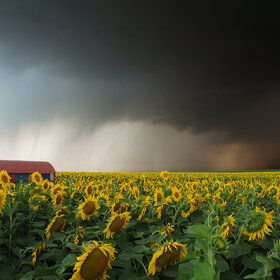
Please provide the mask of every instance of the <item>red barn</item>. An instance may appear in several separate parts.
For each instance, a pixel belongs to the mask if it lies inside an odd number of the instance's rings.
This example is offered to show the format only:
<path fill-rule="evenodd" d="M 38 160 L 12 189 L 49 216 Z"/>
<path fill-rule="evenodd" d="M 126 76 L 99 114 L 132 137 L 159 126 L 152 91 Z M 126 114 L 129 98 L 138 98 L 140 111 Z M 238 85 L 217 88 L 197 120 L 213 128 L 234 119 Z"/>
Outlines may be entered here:
<path fill-rule="evenodd" d="M 12 183 L 16 183 L 22 180 L 25 182 L 31 181 L 31 174 L 37 171 L 38 172 L 42 174 L 43 179 L 47 179 L 54 184 L 55 182 L 55 174 L 56 172 L 54 168 L 49 162 L 31 161 L 22 161 L 4 160 L 0 160 L 0 171 L 4 170 L 8 172 Z"/>

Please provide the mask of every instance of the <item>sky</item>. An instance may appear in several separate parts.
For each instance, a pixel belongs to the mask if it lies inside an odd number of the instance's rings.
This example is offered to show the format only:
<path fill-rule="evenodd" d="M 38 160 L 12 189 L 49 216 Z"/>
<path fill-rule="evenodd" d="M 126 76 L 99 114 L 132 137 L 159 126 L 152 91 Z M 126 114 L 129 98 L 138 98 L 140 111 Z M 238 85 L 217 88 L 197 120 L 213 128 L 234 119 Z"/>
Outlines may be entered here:
<path fill-rule="evenodd" d="M 0 159 L 39 160 L 51 162 L 57 171 L 186 171 L 274 169 L 280 168 L 280 93 L 280 66 L 279 8 L 278 1 L 263 0 L 245 1 L 183 1 L 177 0 L 121 1 L 28 0 L 0 0 L 0 96 L 1 100 L 0 121 Z"/>

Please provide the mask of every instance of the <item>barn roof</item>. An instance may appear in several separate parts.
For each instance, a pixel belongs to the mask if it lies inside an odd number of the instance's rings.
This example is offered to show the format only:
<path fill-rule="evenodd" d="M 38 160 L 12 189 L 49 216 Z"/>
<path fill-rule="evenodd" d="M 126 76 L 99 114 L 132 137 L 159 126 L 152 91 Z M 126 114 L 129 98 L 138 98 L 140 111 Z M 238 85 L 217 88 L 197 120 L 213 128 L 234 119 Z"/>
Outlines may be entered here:
<path fill-rule="evenodd" d="M 0 171 L 3 170 L 7 171 L 9 173 L 33 173 L 37 171 L 40 173 L 55 173 L 55 169 L 54 168 L 49 162 L 31 161 L 22 161 L 4 160 L 0 160 Z"/>

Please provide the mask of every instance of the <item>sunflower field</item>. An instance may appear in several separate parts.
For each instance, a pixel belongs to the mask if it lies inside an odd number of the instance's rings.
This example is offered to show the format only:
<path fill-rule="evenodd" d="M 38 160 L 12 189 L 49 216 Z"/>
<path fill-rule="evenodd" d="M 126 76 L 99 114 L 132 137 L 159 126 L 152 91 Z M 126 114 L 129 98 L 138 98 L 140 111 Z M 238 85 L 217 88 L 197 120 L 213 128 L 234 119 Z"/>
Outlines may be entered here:
<path fill-rule="evenodd" d="M 280 222 L 279 218 L 280 202 L 280 172 L 225 172 L 173 173 L 165 171 L 158 173 L 82 173 L 57 172 L 55 186 L 43 178 L 38 172 L 32 173 L 32 183 L 11 184 L 8 172 L 1 170 L 0 175 L 0 279 L 30 280 L 34 279 L 51 280 L 104 280 L 108 278 L 124 280 L 149 279 L 159 280 L 186 279 L 200 280 L 225 279 L 280 279 Z"/>

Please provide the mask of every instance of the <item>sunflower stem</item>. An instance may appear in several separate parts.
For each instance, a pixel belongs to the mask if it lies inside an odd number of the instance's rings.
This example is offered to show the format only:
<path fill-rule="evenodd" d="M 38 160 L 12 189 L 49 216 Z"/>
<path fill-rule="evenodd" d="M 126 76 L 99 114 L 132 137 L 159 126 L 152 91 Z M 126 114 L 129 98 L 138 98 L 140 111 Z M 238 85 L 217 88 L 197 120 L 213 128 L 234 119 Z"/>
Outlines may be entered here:
<path fill-rule="evenodd" d="M 142 261 L 139 261 L 143 267 L 147 276 L 148 272 L 145 266 Z"/>
<path fill-rule="evenodd" d="M 179 207 L 178 208 L 175 213 L 174 218 L 173 216 L 172 223 L 174 224 L 178 215 L 179 209 L 180 211 L 183 206 L 183 204 Z"/>

